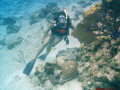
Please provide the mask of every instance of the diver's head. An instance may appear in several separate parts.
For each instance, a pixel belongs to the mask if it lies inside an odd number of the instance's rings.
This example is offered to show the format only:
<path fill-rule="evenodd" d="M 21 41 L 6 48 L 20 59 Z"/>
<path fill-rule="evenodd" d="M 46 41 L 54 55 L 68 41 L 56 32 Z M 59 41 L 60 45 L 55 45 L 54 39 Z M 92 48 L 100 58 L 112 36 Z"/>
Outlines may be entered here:
<path fill-rule="evenodd" d="M 66 19 L 66 15 L 64 11 L 60 11 L 62 12 L 59 12 L 57 18 L 58 16 L 58 21 L 60 26 L 63 26 L 65 23 Z"/>
<path fill-rule="evenodd" d="M 63 15 L 59 15 L 58 19 L 59 23 L 65 23 L 66 19 L 67 18 Z"/>

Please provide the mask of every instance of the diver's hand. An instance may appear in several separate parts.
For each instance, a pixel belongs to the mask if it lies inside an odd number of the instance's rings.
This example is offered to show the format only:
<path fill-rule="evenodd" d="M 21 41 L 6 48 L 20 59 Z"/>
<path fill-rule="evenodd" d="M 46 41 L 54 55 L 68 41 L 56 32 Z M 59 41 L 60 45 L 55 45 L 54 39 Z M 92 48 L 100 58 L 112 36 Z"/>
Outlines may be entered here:
<path fill-rule="evenodd" d="M 41 41 L 42 45 L 44 41 L 44 40 L 43 38 Z"/>

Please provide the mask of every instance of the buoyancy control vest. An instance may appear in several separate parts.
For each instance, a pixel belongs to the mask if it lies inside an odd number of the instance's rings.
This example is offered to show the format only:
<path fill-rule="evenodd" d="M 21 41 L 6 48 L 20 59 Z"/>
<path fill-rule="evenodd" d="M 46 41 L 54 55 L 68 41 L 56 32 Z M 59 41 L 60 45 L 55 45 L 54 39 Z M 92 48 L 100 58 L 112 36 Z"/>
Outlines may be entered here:
<path fill-rule="evenodd" d="M 54 24 L 54 26 L 51 30 L 52 34 L 59 36 L 64 36 L 69 35 L 69 30 L 71 23 L 70 18 L 67 18 L 67 22 L 65 24 L 65 28 L 62 28 L 60 27 L 58 22 L 56 20 L 56 24 Z"/>

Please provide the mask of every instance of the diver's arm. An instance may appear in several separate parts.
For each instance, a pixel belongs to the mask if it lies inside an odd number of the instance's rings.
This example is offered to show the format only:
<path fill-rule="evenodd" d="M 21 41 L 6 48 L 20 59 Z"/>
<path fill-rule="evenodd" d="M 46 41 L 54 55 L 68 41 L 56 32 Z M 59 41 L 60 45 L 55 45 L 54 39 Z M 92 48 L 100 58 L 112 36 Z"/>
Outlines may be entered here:
<path fill-rule="evenodd" d="M 48 33 L 52 28 L 54 25 L 52 24 L 50 24 L 45 33 L 43 36 L 42 40 L 44 40 L 44 39 Z"/>
<path fill-rule="evenodd" d="M 70 27 L 72 30 L 76 30 L 76 29 L 71 23 Z"/>

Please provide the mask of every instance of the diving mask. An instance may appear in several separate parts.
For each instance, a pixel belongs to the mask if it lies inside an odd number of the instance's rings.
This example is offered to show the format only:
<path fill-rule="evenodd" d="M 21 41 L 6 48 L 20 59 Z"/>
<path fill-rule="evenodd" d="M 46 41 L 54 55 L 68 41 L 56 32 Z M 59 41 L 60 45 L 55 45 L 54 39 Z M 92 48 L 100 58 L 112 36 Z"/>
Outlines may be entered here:
<path fill-rule="evenodd" d="M 60 16 L 58 19 L 60 23 L 64 23 L 66 20 L 67 19 L 63 16 Z"/>

